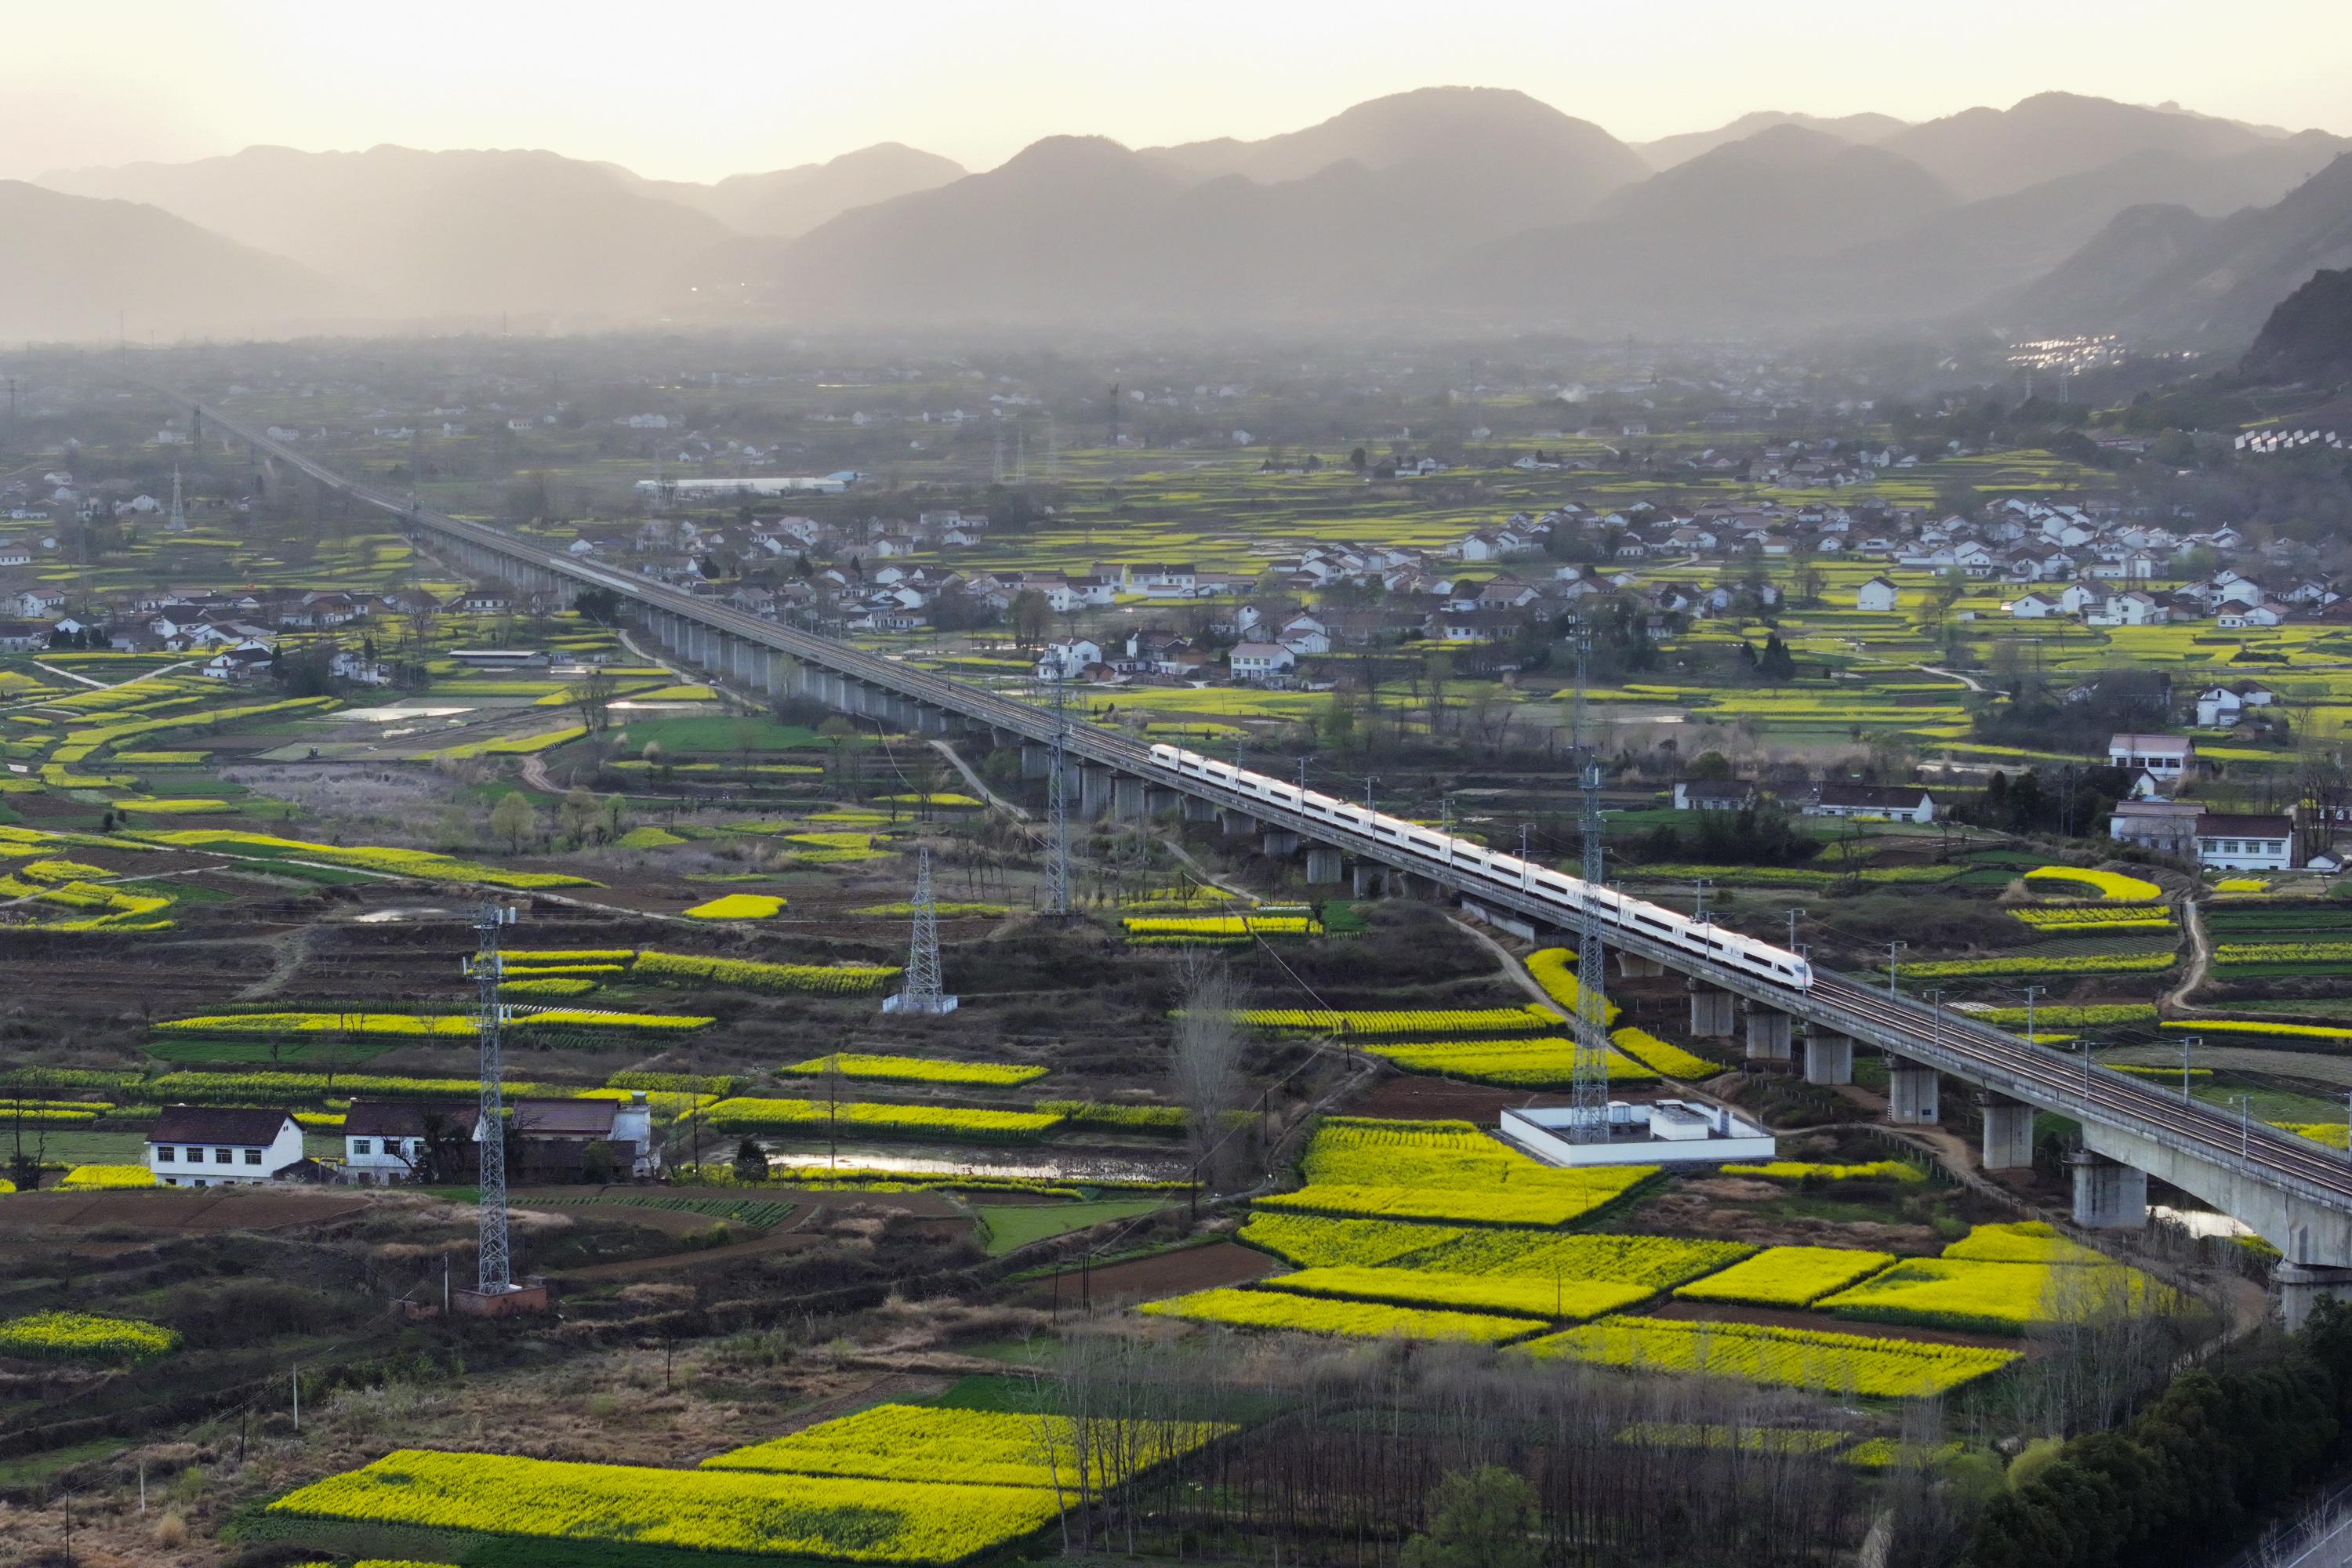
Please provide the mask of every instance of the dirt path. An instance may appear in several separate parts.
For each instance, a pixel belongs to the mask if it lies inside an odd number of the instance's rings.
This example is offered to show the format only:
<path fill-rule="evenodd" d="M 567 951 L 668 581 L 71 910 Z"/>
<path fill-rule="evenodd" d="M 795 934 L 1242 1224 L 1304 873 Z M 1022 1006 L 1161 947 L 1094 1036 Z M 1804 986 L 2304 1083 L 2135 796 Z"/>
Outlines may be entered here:
<path fill-rule="evenodd" d="M 991 807 L 1003 812 L 1017 821 L 1025 823 L 1031 821 L 1031 814 L 1024 808 L 1001 796 L 987 785 L 949 742 L 933 738 L 928 743 L 945 759 L 962 779 L 973 794 L 986 802 Z"/>
<path fill-rule="evenodd" d="M 257 1002 L 279 995 L 291 982 L 310 952 L 317 926 L 307 923 L 295 929 L 276 942 L 271 968 L 266 975 L 235 994 L 232 1000 L 238 1003 Z"/>
<path fill-rule="evenodd" d="M 2159 1016 L 2168 1009 L 2179 1011 L 2195 1011 L 2194 1005 L 2189 999 L 2203 984 L 2209 972 L 2212 956 L 2212 946 L 2195 901 L 2188 897 L 2178 900 L 2179 918 L 2190 942 L 2190 962 L 2181 983 L 2161 998 L 2158 1006 Z"/>
<path fill-rule="evenodd" d="M 1447 922 L 1485 948 L 1496 958 L 1505 975 L 1533 1000 L 1556 1012 L 1559 1011 L 1559 1005 L 1526 969 L 1522 960 L 1505 946 L 1483 926 L 1448 914 Z"/>
<path fill-rule="evenodd" d="M 1982 683 L 1975 678 L 1963 673 L 1947 668 L 1922 664 L 1915 667 L 1922 672 L 1960 681 L 1971 693 L 1981 693 L 1986 689 Z"/>

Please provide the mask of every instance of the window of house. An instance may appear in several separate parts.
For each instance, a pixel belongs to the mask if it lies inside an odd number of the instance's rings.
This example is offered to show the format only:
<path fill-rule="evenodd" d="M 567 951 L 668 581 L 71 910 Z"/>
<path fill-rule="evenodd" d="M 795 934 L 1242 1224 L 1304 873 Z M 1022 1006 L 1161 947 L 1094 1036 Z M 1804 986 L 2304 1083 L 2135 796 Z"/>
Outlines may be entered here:
<path fill-rule="evenodd" d="M 248 1148 L 244 1151 L 244 1164 L 258 1167 L 262 1163 L 262 1150 L 258 1148 Z"/>
<path fill-rule="evenodd" d="M 355 1156 L 371 1154 L 373 1151 L 373 1141 L 368 1139 L 353 1139 L 352 1142 L 352 1152 Z M 387 1144 L 387 1153 L 391 1149 Z"/>
<path fill-rule="evenodd" d="M 157 1146 L 155 1152 L 156 1163 L 173 1163 L 176 1150 L 171 1146 Z"/>
<path fill-rule="evenodd" d="M 226 1148 L 215 1148 L 214 1152 L 214 1159 L 216 1163 L 232 1163 L 234 1160 L 234 1151 Z"/>

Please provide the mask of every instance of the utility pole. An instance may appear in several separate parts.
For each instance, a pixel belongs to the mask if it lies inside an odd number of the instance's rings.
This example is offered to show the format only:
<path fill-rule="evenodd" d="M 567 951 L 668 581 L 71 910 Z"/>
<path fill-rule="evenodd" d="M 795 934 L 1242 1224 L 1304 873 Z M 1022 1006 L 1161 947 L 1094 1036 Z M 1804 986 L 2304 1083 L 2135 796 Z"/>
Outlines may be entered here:
<path fill-rule="evenodd" d="M 2030 985 L 2023 988 L 2026 1016 L 2026 1040 L 2029 1045 L 2038 1043 L 2035 1038 L 2034 1014 L 2036 998 L 2047 988 L 2038 985 Z"/>
<path fill-rule="evenodd" d="M 1803 907 L 1791 907 L 1786 911 L 1788 926 L 1787 945 L 1791 953 L 1801 952 L 1798 942 L 1798 921 L 1807 911 Z"/>
<path fill-rule="evenodd" d="M 2182 1097 L 2185 1104 L 2191 1100 L 2191 1047 L 2201 1044 L 2201 1037 L 2184 1037 L 2182 1045 Z M 2347 1152 L 2352 1152 L 2352 1146 L 2348 1146 Z"/>
<path fill-rule="evenodd" d="M 1706 903 L 1706 890 L 1710 884 L 1708 880 L 1703 878 L 1695 879 L 1695 894 L 1694 922 L 1702 925 L 1707 923 Z"/>
<path fill-rule="evenodd" d="M 1888 979 L 1888 994 L 1891 997 L 1899 995 L 1898 980 L 1899 952 L 1908 947 L 1906 942 L 1894 941 L 1887 943 L 1889 951 Z"/>

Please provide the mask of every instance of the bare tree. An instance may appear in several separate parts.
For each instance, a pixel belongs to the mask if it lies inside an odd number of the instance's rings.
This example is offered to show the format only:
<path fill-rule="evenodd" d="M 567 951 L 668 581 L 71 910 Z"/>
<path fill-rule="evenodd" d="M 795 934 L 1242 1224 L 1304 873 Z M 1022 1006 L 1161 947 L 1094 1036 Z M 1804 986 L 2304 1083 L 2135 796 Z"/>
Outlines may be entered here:
<path fill-rule="evenodd" d="M 592 735 L 600 734 L 608 727 L 610 707 L 616 694 L 617 681 L 608 670 L 600 667 L 593 668 L 573 687 L 571 700 L 578 711 L 583 724 Z"/>
<path fill-rule="evenodd" d="M 1183 959 L 1181 1011 L 1177 1022 L 1171 1058 L 1171 1097 L 1186 1110 L 1198 1175 L 1214 1184 L 1216 1172 L 1211 1167 L 1223 1131 L 1224 1113 L 1234 1108 L 1241 1090 L 1240 1059 L 1244 1039 L 1235 1015 L 1238 997 L 1234 980 L 1221 961 L 1201 950 L 1186 949 Z"/>

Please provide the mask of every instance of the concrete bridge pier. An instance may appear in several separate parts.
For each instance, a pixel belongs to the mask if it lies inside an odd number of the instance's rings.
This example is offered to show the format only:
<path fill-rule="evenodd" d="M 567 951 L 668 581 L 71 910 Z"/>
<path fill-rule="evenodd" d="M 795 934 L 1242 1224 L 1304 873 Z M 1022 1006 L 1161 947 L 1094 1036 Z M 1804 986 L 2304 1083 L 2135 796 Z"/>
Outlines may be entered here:
<path fill-rule="evenodd" d="M 1079 768 L 1078 805 L 1081 815 L 1089 818 L 1100 817 L 1108 812 L 1111 803 L 1113 773 L 1108 767 L 1093 764 L 1081 764 Z"/>
<path fill-rule="evenodd" d="M 1351 868 L 1353 892 L 1357 898 L 1385 896 L 1387 889 L 1389 868 L 1376 862 L 1360 860 Z"/>
<path fill-rule="evenodd" d="M 1336 885 L 1342 879 L 1343 858 L 1340 851 L 1335 848 L 1316 847 L 1307 848 L 1306 856 L 1306 880 L 1308 885 Z"/>
<path fill-rule="evenodd" d="M 2147 1222 L 2147 1172 L 2086 1150 L 2068 1157 L 2074 1178 L 2074 1223 L 2087 1228 L 2143 1229 Z"/>
<path fill-rule="evenodd" d="M 1983 1097 L 1981 1110 L 1982 1130 L 1981 1163 L 1988 1170 L 2028 1168 L 2032 1163 L 2035 1108 L 2023 1102 L 1989 1093 Z"/>
<path fill-rule="evenodd" d="M 1787 1061 L 1792 1058 L 1791 1020 L 1787 1014 L 1769 1009 L 1753 1008 L 1746 1016 L 1746 1056 L 1752 1060 Z"/>
<path fill-rule="evenodd" d="M 1896 1125 L 1936 1125 L 1940 1120 L 1939 1092 L 1940 1076 L 1935 1068 L 1892 1056 L 1888 1057 L 1890 1121 Z"/>
<path fill-rule="evenodd" d="M 1120 820 L 1138 820 L 1145 815 L 1145 785 L 1142 778 L 1127 775 L 1115 775 L 1112 781 L 1111 815 Z"/>
<path fill-rule="evenodd" d="M 2282 1315 L 2288 1331 L 2300 1329 L 2322 1298 L 2352 1299 L 2352 1268 L 2282 1261 L 2273 1269 L 2272 1281 L 2279 1289 Z"/>
<path fill-rule="evenodd" d="M 1178 791 L 1157 785 L 1146 785 L 1145 806 L 1147 816 L 1157 817 L 1177 809 L 1182 797 Z"/>
<path fill-rule="evenodd" d="M 1827 1086 L 1849 1085 L 1853 1082 L 1853 1040 L 1848 1036 L 1816 1029 L 1809 1032 L 1805 1039 L 1803 1061 L 1805 1081 L 1810 1084 Z"/>
<path fill-rule="evenodd" d="M 1230 808 L 1220 808 L 1216 814 L 1221 835 L 1228 837 L 1246 835 L 1259 827 L 1257 822 L 1246 813 Z"/>
<path fill-rule="evenodd" d="M 1286 857 L 1297 852 L 1301 840 L 1297 833 L 1284 829 L 1269 828 L 1264 833 L 1261 843 L 1262 852 L 1270 858 Z"/>
<path fill-rule="evenodd" d="M 1024 780 L 1042 780 L 1049 777 L 1051 771 L 1051 749 L 1048 745 L 1024 742 L 1020 747 L 1020 776 Z"/>
<path fill-rule="evenodd" d="M 1661 976 L 1666 972 L 1663 961 L 1635 955 L 1621 948 L 1612 950 L 1612 954 L 1616 961 L 1621 976 L 1626 978 L 1648 978 Z"/>
<path fill-rule="evenodd" d="M 1204 823 L 1219 819 L 1220 814 L 1219 809 L 1213 801 L 1189 795 L 1184 797 L 1183 810 L 1185 822 Z"/>
<path fill-rule="evenodd" d="M 1700 986 L 1693 982 L 1689 994 L 1690 1022 L 1688 1030 L 1694 1037 L 1703 1038 L 1728 1038 L 1734 1034 L 1736 1026 L 1736 996 L 1731 993 Z"/>

